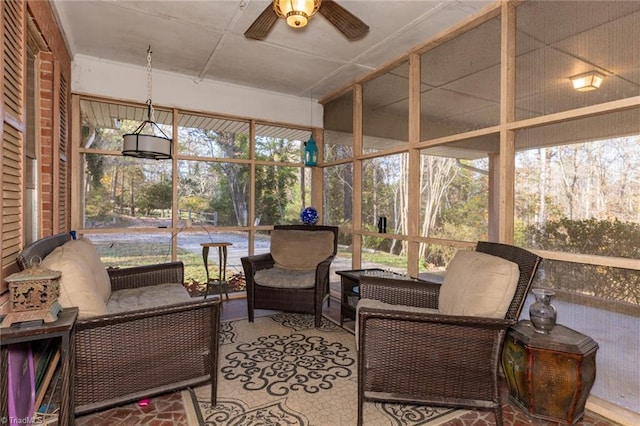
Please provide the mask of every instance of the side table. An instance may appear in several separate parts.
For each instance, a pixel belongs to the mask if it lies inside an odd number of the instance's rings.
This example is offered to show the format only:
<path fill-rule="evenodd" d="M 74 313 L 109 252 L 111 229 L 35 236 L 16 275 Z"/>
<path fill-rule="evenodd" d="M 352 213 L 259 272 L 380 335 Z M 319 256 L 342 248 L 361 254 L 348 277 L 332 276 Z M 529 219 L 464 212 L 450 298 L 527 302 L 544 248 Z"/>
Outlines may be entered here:
<path fill-rule="evenodd" d="M 201 243 L 202 249 L 202 254 L 207 278 L 207 282 L 204 299 L 209 295 L 210 286 L 217 286 L 220 294 L 220 300 L 222 300 L 222 292 L 224 288 L 227 301 L 229 298 L 226 277 L 227 251 L 227 247 L 233 244 L 229 242 L 208 242 L 204 243 Z M 209 249 L 212 248 L 218 248 L 218 257 L 219 273 L 217 279 L 211 278 L 209 273 L 208 262 Z"/>
<path fill-rule="evenodd" d="M 502 364 L 509 388 L 510 398 L 516 405 L 533 417 L 568 424 L 573 424 L 582 419 L 587 398 L 595 380 L 596 372 L 596 352 L 599 345 L 588 336 L 561 325 L 556 325 L 549 334 L 536 333 L 529 320 L 519 322 L 507 332 L 502 357 Z"/>
<path fill-rule="evenodd" d="M 378 268 L 371 268 L 367 269 L 363 269 L 339 271 L 335 271 L 341 278 L 341 302 L 340 325 L 342 327 L 345 317 L 355 321 L 356 307 L 357 303 L 360 298 L 359 288 L 360 279 L 363 274 L 378 274 L 378 276 L 385 276 L 389 278 L 398 278 L 405 277 L 405 279 L 419 281 L 413 278 L 407 278 L 403 275 Z"/>
<path fill-rule="evenodd" d="M 8 414 L 7 362 L 8 352 L 7 345 L 44 339 L 61 338 L 61 376 L 62 380 L 61 395 L 61 404 L 58 421 L 59 426 L 74 425 L 74 386 L 75 344 L 75 332 L 78 308 L 64 308 L 59 314 L 57 321 L 33 326 L 14 326 L 0 329 L 1 336 L 0 345 L 2 364 L 0 391 L 0 418 L 7 418 Z"/>

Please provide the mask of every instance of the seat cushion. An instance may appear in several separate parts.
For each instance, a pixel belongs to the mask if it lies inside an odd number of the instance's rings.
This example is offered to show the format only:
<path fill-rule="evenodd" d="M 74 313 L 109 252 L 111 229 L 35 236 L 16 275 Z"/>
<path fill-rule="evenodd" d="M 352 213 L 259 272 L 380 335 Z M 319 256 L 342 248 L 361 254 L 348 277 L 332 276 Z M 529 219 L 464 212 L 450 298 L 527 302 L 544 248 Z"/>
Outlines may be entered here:
<path fill-rule="evenodd" d="M 296 289 L 313 288 L 315 285 L 315 268 L 311 270 L 294 270 L 281 268 L 277 266 L 273 268 L 260 270 L 255 273 L 254 278 L 255 283 L 266 287 L 287 288 L 298 288 Z"/>
<path fill-rule="evenodd" d="M 519 268 L 517 264 L 499 257 L 480 252 L 460 250 L 449 263 L 439 295 L 439 313 L 447 315 L 456 315 L 498 318 L 504 318 L 514 295 L 519 277 Z"/>
<path fill-rule="evenodd" d="M 107 304 L 107 309 L 109 313 L 117 313 L 150 308 L 155 308 L 192 300 L 188 292 L 182 284 L 168 283 L 163 284 L 118 290 L 113 292 L 110 299 Z"/>
<path fill-rule="evenodd" d="M 320 231 L 286 230 L 277 229 L 272 231 L 271 236 L 271 244 L 270 252 L 277 266 L 284 269 L 293 270 L 310 270 L 315 269 L 317 265 L 333 254 L 334 246 L 334 233 L 330 231 Z"/>
<path fill-rule="evenodd" d="M 60 282 L 60 293 L 58 301 L 63 308 L 75 306 L 79 308 L 79 318 L 85 318 L 94 316 L 107 314 L 107 308 L 102 296 L 94 282 L 93 274 L 89 265 L 79 259 L 76 251 L 68 248 L 66 244 L 55 249 L 43 260 L 42 265 L 52 270 L 61 271 Z"/>

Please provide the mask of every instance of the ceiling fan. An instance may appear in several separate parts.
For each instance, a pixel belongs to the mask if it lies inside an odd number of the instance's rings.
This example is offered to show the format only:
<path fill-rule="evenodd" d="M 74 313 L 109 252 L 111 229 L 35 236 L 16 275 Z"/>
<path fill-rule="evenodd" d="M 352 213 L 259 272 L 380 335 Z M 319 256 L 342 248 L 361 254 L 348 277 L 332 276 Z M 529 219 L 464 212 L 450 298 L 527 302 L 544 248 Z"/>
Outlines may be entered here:
<path fill-rule="evenodd" d="M 300 28 L 305 26 L 310 18 L 318 11 L 323 16 L 351 41 L 359 40 L 368 33 L 369 27 L 360 19 L 332 0 L 273 0 L 244 33 L 245 37 L 257 40 L 265 39 L 279 18 L 285 18 L 288 25 L 294 28 Z"/>

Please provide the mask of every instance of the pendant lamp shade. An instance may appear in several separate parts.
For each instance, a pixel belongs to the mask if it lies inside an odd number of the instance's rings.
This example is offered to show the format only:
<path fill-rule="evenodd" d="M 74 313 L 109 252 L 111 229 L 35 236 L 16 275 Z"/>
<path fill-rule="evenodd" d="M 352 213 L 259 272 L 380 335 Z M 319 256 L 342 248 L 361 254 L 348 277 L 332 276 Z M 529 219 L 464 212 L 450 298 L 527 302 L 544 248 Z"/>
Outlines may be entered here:
<path fill-rule="evenodd" d="M 123 144 L 122 155 L 139 158 L 161 160 L 172 158 L 172 139 L 168 137 L 154 121 L 154 112 L 151 99 L 152 94 L 151 73 L 151 49 L 150 46 L 147 52 L 147 76 L 148 80 L 147 85 L 148 92 L 147 109 L 148 118 L 138 126 L 134 132 L 123 135 Z"/>
<path fill-rule="evenodd" d="M 129 156 L 140 158 L 153 159 L 159 160 L 172 158 L 172 140 L 166 136 L 155 122 L 146 119 L 133 133 L 123 135 L 123 144 L 122 155 Z M 142 131 L 147 127 L 151 132 L 151 134 L 143 134 Z M 156 136 L 157 133 L 163 136 Z"/>

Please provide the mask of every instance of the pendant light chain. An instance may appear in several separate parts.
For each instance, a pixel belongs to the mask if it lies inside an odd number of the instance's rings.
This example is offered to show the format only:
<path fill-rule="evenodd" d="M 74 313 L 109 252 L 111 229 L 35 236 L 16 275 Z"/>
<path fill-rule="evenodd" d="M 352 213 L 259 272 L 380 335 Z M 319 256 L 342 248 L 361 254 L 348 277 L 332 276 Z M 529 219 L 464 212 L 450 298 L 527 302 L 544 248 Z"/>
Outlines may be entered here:
<path fill-rule="evenodd" d="M 152 62 L 152 53 L 150 45 L 147 51 L 147 86 L 148 98 L 147 103 L 149 111 L 149 118 L 148 116 L 149 121 L 155 122 L 155 117 L 154 110 L 152 104 L 152 70 L 151 66 Z"/>

